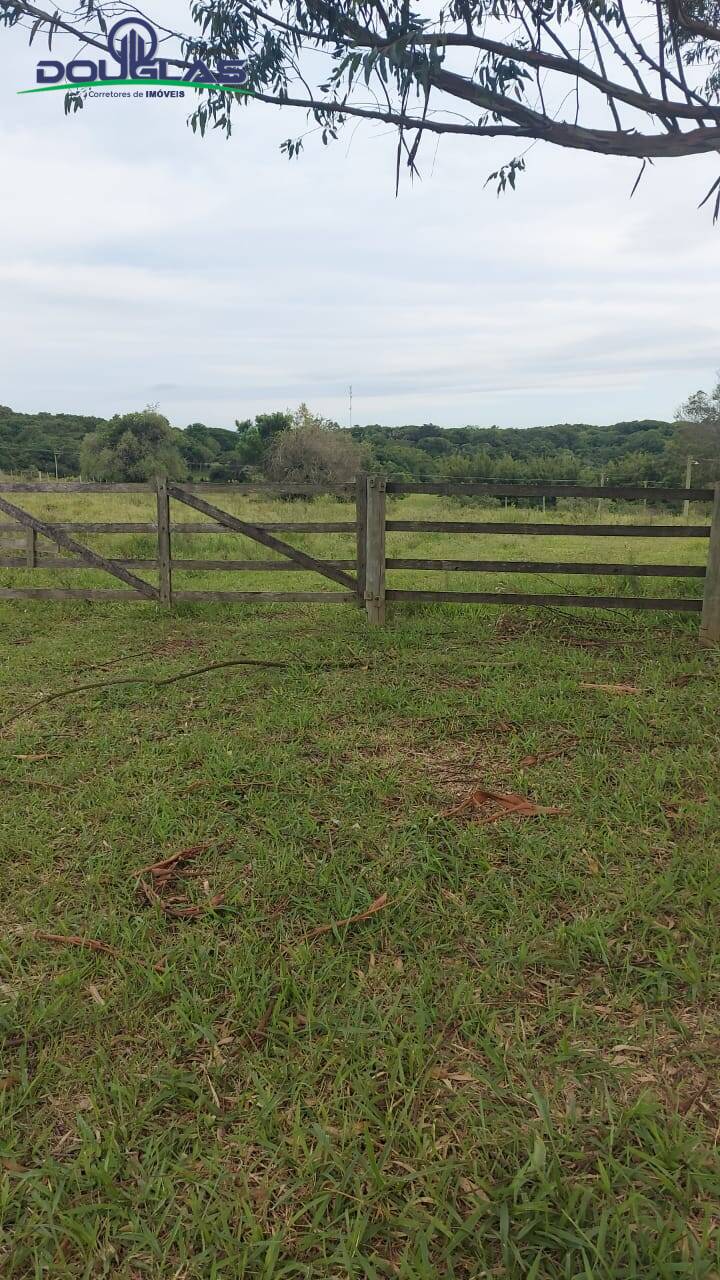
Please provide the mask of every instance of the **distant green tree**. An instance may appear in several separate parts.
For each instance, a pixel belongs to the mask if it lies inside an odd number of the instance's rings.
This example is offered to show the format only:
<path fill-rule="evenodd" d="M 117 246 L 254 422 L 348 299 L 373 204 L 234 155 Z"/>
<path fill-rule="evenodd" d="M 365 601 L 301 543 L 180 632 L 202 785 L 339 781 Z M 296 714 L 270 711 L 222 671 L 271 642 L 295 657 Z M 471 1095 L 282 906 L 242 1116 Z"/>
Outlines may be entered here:
<path fill-rule="evenodd" d="M 375 459 L 379 469 L 390 479 L 407 481 L 424 479 L 435 474 L 434 459 L 423 449 L 410 444 L 401 442 L 388 444 L 384 442 L 375 446 Z"/>
<path fill-rule="evenodd" d="M 81 446 L 80 461 L 83 475 L 93 479 L 110 482 L 134 481 L 141 482 L 162 474 L 172 479 L 183 479 L 187 473 L 187 467 L 175 443 L 169 421 L 154 409 L 115 416 L 97 431 L 86 436 Z"/>
<path fill-rule="evenodd" d="M 305 404 L 301 404 L 293 416 L 291 429 L 276 433 L 264 464 L 265 473 L 271 480 L 298 483 L 329 484 L 342 484 L 351 482 L 364 465 L 367 453 L 349 434 L 330 421 L 312 413 Z"/>
<path fill-rule="evenodd" d="M 173 430 L 173 438 L 177 448 L 185 462 L 189 472 L 194 478 L 202 478 L 209 472 L 209 468 L 220 451 L 220 445 L 210 434 L 208 429 L 204 424 L 196 422 L 188 425 L 184 430 Z"/>
<path fill-rule="evenodd" d="M 216 482 L 241 482 L 256 479 L 260 475 L 259 468 L 264 452 L 259 435 L 253 431 L 242 438 L 235 450 L 222 453 L 210 468 L 209 478 Z"/>
<path fill-rule="evenodd" d="M 263 443 L 267 446 L 275 436 L 290 429 L 293 425 L 293 416 L 290 410 L 258 414 L 253 423 L 236 423 L 239 432 L 242 427 L 245 432 L 253 429 L 257 431 Z"/>
<path fill-rule="evenodd" d="M 720 375 L 712 392 L 697 391 L 680 406 L 676 414 L 677 427 L 671 451 L 684 457 L 692 457 L 698 465 L 693 476 L 694 481 L 703 484 L 720 478 Z"/>

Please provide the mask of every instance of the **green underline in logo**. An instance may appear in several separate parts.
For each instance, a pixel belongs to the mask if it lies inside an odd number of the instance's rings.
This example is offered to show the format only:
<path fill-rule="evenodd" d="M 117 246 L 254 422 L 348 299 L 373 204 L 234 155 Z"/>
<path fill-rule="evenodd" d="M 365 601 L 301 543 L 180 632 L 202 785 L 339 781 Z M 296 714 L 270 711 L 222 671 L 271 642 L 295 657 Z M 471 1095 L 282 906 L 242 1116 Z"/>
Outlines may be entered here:
<path fill-rule="evenodd" d="M 201 89 L 205 88 L 221 90 L 238 94 L 251 95 L 252 90 L 229 84 L 220 84 L 216 82 L 194 82 L 177 79 L 159 79 L 155 80 L 135 78 L 103 81 L 95 80 L 84 82 L 55 84 L 17 91 L 19 95 L 49 92 L 62 90 L 66 92 L 94 87 L 110 88 L 118 85 L 151 88 L 155 86 L 169 86 L 193 89 Z"/>

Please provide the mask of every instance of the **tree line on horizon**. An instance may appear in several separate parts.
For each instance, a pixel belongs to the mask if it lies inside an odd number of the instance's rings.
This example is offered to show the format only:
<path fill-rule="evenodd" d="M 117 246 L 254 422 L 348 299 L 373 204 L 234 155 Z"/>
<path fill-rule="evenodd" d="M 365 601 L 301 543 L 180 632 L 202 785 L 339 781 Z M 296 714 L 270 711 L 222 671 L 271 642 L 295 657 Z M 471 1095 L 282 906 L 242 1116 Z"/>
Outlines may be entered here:
<path fill-rule="evenodd" d="M 161 473 L 178 480 L 233 482 L 267 479 L 311 483 L 346 483 L 362 468 L 402 481 L 528 480 L 618 484 L 679 485 L 685 482 L 687 458 L 693 458 L 692 484 L 706 484 L 720 478 L 720 381 L 711 393 L 697 392 L 679 408 L 675 421 L 635 420 L 600 426 L 578 423 L 526 428 L 476 427 L 444 428 L 432 423 L 394 427 L 372 424 L 345 429 L 301 406 L 294 412 L 286 410 L 258 414 L 254 419 L 236 420 L 235 431 L 194 422 L 183 429 L 174 428 L 155 406 L 107 419 L 91 416 L 46 413 L 22 414 L 0 405 L 0 473 L 36 478 L 38 472 L 59 478 L 78 477 L 110 482 L 143 481 Z"/>

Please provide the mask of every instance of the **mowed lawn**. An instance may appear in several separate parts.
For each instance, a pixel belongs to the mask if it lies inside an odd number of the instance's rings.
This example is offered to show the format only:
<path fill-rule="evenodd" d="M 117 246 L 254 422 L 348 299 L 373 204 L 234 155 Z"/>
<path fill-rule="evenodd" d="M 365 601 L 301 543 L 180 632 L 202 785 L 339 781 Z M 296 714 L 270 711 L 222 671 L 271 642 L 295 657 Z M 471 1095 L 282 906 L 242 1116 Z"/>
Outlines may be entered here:
<path fill-rule="evenodd" d="M 697 649 L 697 616 L 439 606 L 389 607 L 387 629 L 370 629 L 354 605 L 181 605 L 167 614 L 152 605 L 0 601 L 0 1155 L 0 1274 L 5 1278 L 110 1277 L 114 1280 L 501 1277 L 541 1280 L 710 1277 L 720 1274 L 718 846 L 718 653 Z M 575 549 L 556 539 L 449 541 L 400 535 L 390 554 L 615 559 L 702 561 L 704 544 L 599 540 Z M 10 718 L 42 696 L 80 684 L 136 676 L 158 680 L 238 658 L 286 665 L 225 667 L 170 684 L 119 684 L 76 693 Z M 607 582 L 530 578 L 497 580 L 516 590 L 607 590 Z M 522 813 L 483 800 L 479 792 L 515 793 L 557 812 Z M 643 581 L 646 594 L 698 595 L 702 582 Z M 58 574 L 0 571 L 0 583 L 58 583 Z M 402 584 L 469 588 L 474 580 L 442 574 Z M 212 555 L 267 554 L 218 536 Z M 189 578 L 185 585 L 248 587 L 228 574 Z M 310 581 L 273 572 L 256 585 L 287 590 Z M 353 555 L 341 534 L 312 544 L 326 555 Z M 64 585 L 103 584 L 98 575 L 62 571 Z M 319 518 L 302 504 L 286 505 L 279 518 Z M 478 518 L 468 509 L 444 510 L 445 518 Z"/>

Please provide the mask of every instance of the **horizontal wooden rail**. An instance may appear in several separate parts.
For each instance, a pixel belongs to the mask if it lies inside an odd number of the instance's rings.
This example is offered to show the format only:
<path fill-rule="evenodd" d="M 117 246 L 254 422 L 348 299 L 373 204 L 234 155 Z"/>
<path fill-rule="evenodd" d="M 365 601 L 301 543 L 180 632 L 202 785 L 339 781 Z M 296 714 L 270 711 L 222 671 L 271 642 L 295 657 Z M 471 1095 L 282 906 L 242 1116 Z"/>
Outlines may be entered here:
<path fill-rule="evenodd" d="M 120 589 L 90 588 L 51 588 L 1 587 L 0 592 L 0 599 L 16 599 L 33 598 L 43 600 L 65 600 L 78 599 L 108 601 L 122 600 L 129 601 L 148 602 L 135 591 Z"/>
<path fill-rule="evenodd" d="M 173 592 L 174 599 L 188 601 L 259 602 L 292 602 L 325 603 L 356 602 L 356 592 L 316 591 L 279 592 L 263 591 L 207 591 L 181 590 Z M 2 587 L 0 591 L 0 599 L 72 600 L 77 599 L 105 601 L 123 600 L 143 602 L 143 598 L 134 591 L 93 588 L 74 588 Z"/>
<path fill-rule="evenodd" d="M 558 562 L 424 559 L 416 558 L 387 558 L 386 569 L 424 571 L 475 573 L 568 574 L 615 576 L 704 578 L 706 571 L 704 566 L 618 563 L 612 562 Z M 310 572 L 302 567 L 286 561 L 173 559 L 174 572 Z M 85 561 L 60 557 L 38 557 L 33 569 L 89 570 Z M 128 568 L 153 570 L 158 568 L 158 559 L 113 558 L 112 562 Z M 0 557 L 0 568 L 27 568 L 26 557 Z M 320 562 L 335 568 L 355 570 L 355 560 L 337 559 Z"/>
<path fill-rule="evenodd" d="M 386 487 L 387 494 L 421 494 L 451 496 L 482 496 L 612 498 L 632 500 L 683 501 L 713 501 L 713 490 L 704 488 L 658 487 L 611 485 L 606 486 L 553 483 L 475 482 L 439 482 L 411 483 L 388 481 Z"/>
<path fill-rule="evenodd" d="M 287 561 L 240 560 L 242 561 L 178 559 L 172 559 L 173 571 L 206 571 L 257 572 L 278 571 L 302 573 L 311 571 Z M 88 569 L 88 564 L 78 559 L 39 556 L 32 568 L 43 569 L 64 569 L 73 570 Z M 113 558 L 111 562 L 129 568 L 158 569 L 158 559 Z M 26 557 L 15 556 L 0 558 L 0 568 L 28 568 Z M 324 560 L 320 563 L 336 568 L 354 570 L 356 566 L 355 560 Z"/>
<path fill-rule="evenodd" d="M 504 605 L 530 605 L 591 608 L 645 610 L 657 610 L 690 613 L 702 611 L 702 601 L 659 598 L 606 596 L 596 595 L 507 593 L 493 592 L 470 592 L 403 590 L 388 589 L 386 593 L 386 600 L 404 601 L 499 604 Z"/>
<path fill-rule="evenodd" d="M 537 482 L 531 483 L 470 481 L 466 482 L 409 482 L 387 481 L 386 490 L 388 494 L 422 494 L 448 496 L 472 496 L 618 498 L 628 500 L 687 501 L 713 501 L 713 490 L 705 488 L 662 487 L 622 485 L 587 485 Z M 286 482 L 200 482 L 183 484 L 184 489 L 198 494 L 224 493 L 229 496 L 251 494 L 314 496 L 349 496 L 355 492 L 355 484 L 330 485 Z M 108 483 L 77 481 L 0 481 L 0 492 L 61 494 L 90 493 L 129 493 L 155 495 L 155 483 Z"/>
<path fill-rule="evenodd" d="M 511 522 L 437 521 L 386 520 L 387 531 L 420 532 L 431 532 L 452 534 L 465 533 L 496 533 L 524 535 L 573 536 L 656 537 L 707 538 L 710 533 L 710 526 L 700 525 L 694 526 L 593 524 L 555 524 Z"/>
<path fill-rule="evenodd" d="M 52 520 L 53 526 L 63 530 L 90 533 L 157 533 L 157 524 L 151 521 L 135 522 L 65 522 Z M 331 532 L 356 534 L 356 522 L 348 520 L 329 522 L 298 522 L 284 521 L 258 524 L 258 527 L 269 532 L 276 531 L 307 533 L 324 533 Z M 171 526 L 172 533 L 206 533 L 242 536 L 216 523 L 194 522 L 174 522 Z M 0 532 L 18 533 L 20 526 L 14 523 L 0 523 Z"/>
<path fill-rule="evenodd" d="M 623 575 L 643 577 L 705 577 L 705 566 L 613 563 L 510 561 L 447 559 L 387 558 L 386 569 L 456 572 L 578 574 L 609 576 L 614 575 Z"/>
<path fill-rule="evenodd" d="M 584 573 L 605 577 L 625 575 L 629 577 L 705 577 L 705 566 L 701 564 L 620 564 L 612 562 L 594 564 L 569 561 L 467 561 L 463 559 L 392 559 L 386 559 L 386 568 L 448 573 Z M 177 572 L 237 573 L 310 573 L 301 566 L 285 561 L 198 561 L 194 559 L 173 559 L 173 570 Z M 47 556 L 37 558 L 34 568 L 80 570 L 89 568 L 83 560 Z M 113 556 L 113 564 L 123 564 L 127 568 L 146 568 L 154 571 L 158 566 L 156 559 L 120 559 Z M 0 568 L 28 568 L 25 556 L 0 556 Z M 335 568 L 355 569 L 355 562 L 348 559 L 328 559 L 321 562 Z"/>
<path fill-rule="evenodd" d="M 261 591 L 228 591 L 174 590 L 173 595 L 175 600 L 197 601 L 256 602 L 282 602 L 331 603 L 356 602 L 356 592 L 328 591 L 297 591 L 283 592 Z"/>
<path fill-rule="evenodd" d="M 295 495 L 302 496 L 329 495 L 348 496 L 355 493 L 355 484 L 328 485 L 303 483 L 263 483 L 201 482 L 194 484 L 183 484 L 184 489 L 197 493 L 224 493 L 230 496 L 234 494 L 267 494 L 271 496 Z M 77 481 L 59 482 L 28 482 L 2 481 L 0 485 L 0 492 L 67 494 L 78 493 L 133 493 L 155 495 L 155 483 L 106 483 Z"/>

